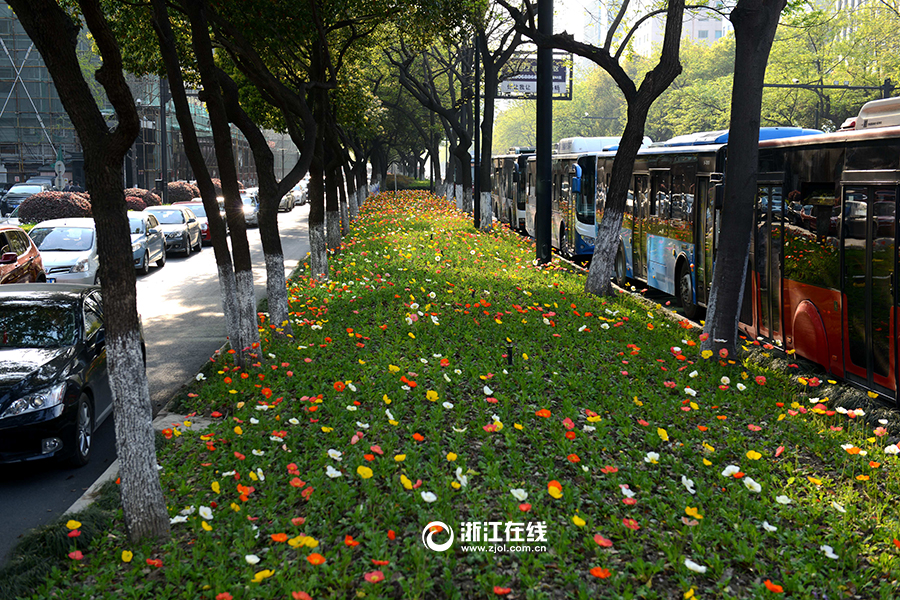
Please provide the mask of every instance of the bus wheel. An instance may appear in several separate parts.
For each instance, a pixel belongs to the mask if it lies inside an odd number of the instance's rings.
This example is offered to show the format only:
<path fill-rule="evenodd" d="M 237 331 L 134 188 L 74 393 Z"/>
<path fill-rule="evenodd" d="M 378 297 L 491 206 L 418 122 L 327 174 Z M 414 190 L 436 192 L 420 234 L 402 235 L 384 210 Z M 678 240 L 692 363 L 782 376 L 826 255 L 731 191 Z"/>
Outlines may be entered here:
<path fill-rule="evenodd" d="M 625 260 L 623 251 L 622 251 L 621 246 L 617 252 L 615 264 L 615 281 L 617 285 L 623 288 L 627 285 L 627 273 Z"/>
<path fill-rule="evenodd" d="M 681 265 L 678 278 L 679 284 L 678 293 L 683 312 L 686 318 L 691 319 L 695 318 L 699 311 L 699 307 L 695 304 L 694 299 L 691 271 L 686 262 Z"/>

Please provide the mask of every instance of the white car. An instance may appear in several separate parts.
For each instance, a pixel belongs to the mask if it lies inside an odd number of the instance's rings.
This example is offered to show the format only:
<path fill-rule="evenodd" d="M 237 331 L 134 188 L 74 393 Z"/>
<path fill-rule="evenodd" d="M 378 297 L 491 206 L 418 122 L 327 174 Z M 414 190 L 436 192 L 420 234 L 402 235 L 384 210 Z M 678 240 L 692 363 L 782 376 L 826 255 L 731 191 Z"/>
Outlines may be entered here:
<path fill-rule="evenodd" d="M 87 284 L 99 284 L 99 259 L 97 245 L 96 226 L 92 217 L 54 219 L 40 222 L 28 234 L 40 250 L 48 283 L 59 282 Z"/>
<path fill-rule="evenodd" d="M 241 192 L 241 199 L 244 213 L 245 221 L 248 227 L 258 227 L 258 221 L 259 206 L 258 195 L 258 188 L 251 188 Z"/>

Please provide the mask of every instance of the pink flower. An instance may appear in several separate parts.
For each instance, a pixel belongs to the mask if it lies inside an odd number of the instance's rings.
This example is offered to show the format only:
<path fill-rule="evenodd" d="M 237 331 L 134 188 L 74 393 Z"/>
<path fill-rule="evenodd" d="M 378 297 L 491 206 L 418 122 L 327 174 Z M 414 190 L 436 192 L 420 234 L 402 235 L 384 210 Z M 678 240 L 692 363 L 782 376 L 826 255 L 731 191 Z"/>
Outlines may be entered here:
<path fill-rule="evenodd" d="M 755 380 L 757 384 L 762 386 L 767 384 L 766 383 L 766 379 L 764 376 L 760 375 L 755 377 Z"/>
<path fill-rule="evenodd" d="M 379 570 L 374 571 L 370 572 L 364 574 L 364 578 L 367 582 L 372 583 L 377 583 L 385 579 L 383 572 Z"/>

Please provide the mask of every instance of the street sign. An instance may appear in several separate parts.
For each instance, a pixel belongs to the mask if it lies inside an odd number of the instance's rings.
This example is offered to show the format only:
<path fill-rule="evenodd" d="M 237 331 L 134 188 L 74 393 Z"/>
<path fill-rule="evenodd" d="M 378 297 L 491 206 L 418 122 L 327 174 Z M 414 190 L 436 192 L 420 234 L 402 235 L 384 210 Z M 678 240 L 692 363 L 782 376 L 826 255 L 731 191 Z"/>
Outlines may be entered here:
<path fill-rule="evenodd" d="M 515 54 L 501 70 L 501 79 L 497 97 L 508 99 L 532 99 L 536 97 L 537 91 L 537 60 L 535 54 L 524 52 Z M 571 53 L 555 52 L 553 57 L 552 80 L 553 100 L 572 100 L 572 71 L 573 57 Z"/>
<path fill-rule="evenodd" d="M 66 169 L 65 164 L 63 161 L 59 160 L 57 162 L 56 160 L 54 167 L 55 173 L 59 176 L 63 175 L 64 174 Z"/>

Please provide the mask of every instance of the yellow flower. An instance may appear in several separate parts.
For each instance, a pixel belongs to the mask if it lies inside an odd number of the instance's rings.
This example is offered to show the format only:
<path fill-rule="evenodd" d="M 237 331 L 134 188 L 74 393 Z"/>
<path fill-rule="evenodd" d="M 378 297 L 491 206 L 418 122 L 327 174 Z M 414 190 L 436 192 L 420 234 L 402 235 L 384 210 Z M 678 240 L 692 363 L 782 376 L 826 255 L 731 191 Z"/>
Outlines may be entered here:
<path fill-rule="evenodd" d="M 288 540 L 288 545 L 294 548 L 298 548 L 304 544 L 306 536 L 300 535 L 295 537 Z"/>
<path fill-rule="evenodd" d="M 383 396 L 383 400 L 385 403 L 386 404 L 390 404 L 392 401 L 386 394 L 384 395 Z"/>
<path fill-rule="evenodd" d="M 236 404 L 236 408 L 239 409 L 243 408 L 243 407 L 245 404 L 245 402 L 241 401 Z"/>
<path fill-rule="evenodd" d="M 514 427 L 519 430 L 523 430 L 524 429 L 522 425 L 518 423 L 514 423 Z"/>
<path fill-rule="evenodd" d="M 701 353 L 702 358 L 707 359 L 708 359 L 713 356 L 713 352 L 710 350 L 703 350 Z"/>
<path fill-rule="evenodd" d="M 214 481 L 211 485 L 212 490 L 216 493 L 220 493 L 220 485 L 218 481 Z"/>
<path fill-rule="evenodd" d="M 123 550 L 121 554 L 121 560 L 126 563 L 130 563 L 133 558 L 133 554 L 131 551 L 127 550 Z"/>
<path fill-rule="evenodd" d="M 578 516 L 579 515 L 575 515 L 572 519 L 573 523 L 579 527 L 583 527 L 586 523 L 586 521 Z"/>
<path fill-rule="evenodd" d="M 411 332 L 409 332 L 408 335 L 411 339 L 415 339 L 415 335 Z"/>
<path fill-rule="evenodd" d="M 761 453 L 760 453 L 756 451 L 752 450 L 746 453 L 747 458 L 751 460 L 758 460 L 762 457 Z"/>
<path fill-rule="evenodd" d="M 248 474 L 249 478 L 254 481 L 258 481 L 258 477 L 256 473 L 252 471 L 251 470 Z"/>
<path fill-rule="evenodd" d="M 400 371 L 400 367 L 396 366 L 390 363 L 388 367 L 390 371 L 395 373 Z"/>
<path fill-rule="evenodd" d="M 243 432 L 241 427 L 239 426 L 235 426 L 234 428 L 234 432 L 238 435 L 242 435 Z"/>
<path fill-rule="evenodd" d="M 602 420 L 602 419 L 603 418 L 598 415 L 593 416 L 587 417 L 587 421 L 590 422 L 598 422 Z"/>
<path fill-rule="evenodd" d="M 426 394 L 426 398 L 428 401 L 435 402 L 438 398 L 438 394 L 437 392 L 432 390 L 428 390 Z"/>
<path fill-rule="evenodd" d="M 869 480 L 869 476 L 865 475 L 860 475 L 856 476 L 856 479 L 860 481 L 865 481 Z"/>
<path fill-rule="evenodd" d="M 397 454 L 399 455 L 395 455 L 394 459 L 398 462 L 402 462 L 405 461 L 406 457 L 406 455 L 404 454 Z"/>
<path fill-rule="evenodd" d="M 699 509 L 694 507 L 686 506 L 685 512 L 687 515 L 699 520 L 703 520 L 703 516 L 699 513 Z"/>
<path fill-rule="evenodd" d="M 234 502 L 233 501 L 230 505 L 230 507 L 233 511 L 238 512 L 241 510 L 241 506 Z"/>
<path fill-rule="evenodd" d="M 877 392 L 869 391 L 867 393 L 869 397 L 875 399 L 876 397 L 877 399 L 879 395 Z"/>
<path fill-rule="evenodd" d="M 446 459 L 451 462 L 455 461 L 458 457 L 457 453 L 450 452 L 446 455 Z"/>
<path fill-rule="evenodd" d="M 455 489 L 459 489 L 461 488 L 461 484 L 456 481 L 452 481 L 454 482 L 451 482 L 451 487 L 453 487 Z"/>
<path fill-rule="evenodd" d="M 80 528 L 82 527 L 82 523 L 78 521 L 74 520 L 70 520 L 66 523 L 66 527 L 71 530 L 75 530 Z"/>
<path fill-rule="evenodd" d="M 400 481 L 401 479 L 401 483 L 405 489 L 410 490 L 412 489 L 413 484 L 411 480 L 405 475 L 401 474 Z"/>
<path fill-rule="evenodd" d="M 695 402 L 690 402 L 689 406 L 694 410 L 699 410 L 699 407 L 697 403 Z"/>
<path fill-rule="evenodd" d="M 785 419 L 786 417 L 787 416 L 783 413 L 782 413 L 777 417 L 777 421 L 781 421 Z"/>
<path fill-rule="evenodd" d="M 333 431 L 333 428 L 331 427 L 324 426 L 320 428 L 325 433 L 329 433 Z"/>
<path fill-rule="evenodd" d="M 807 479 L 813 484 L 817 486 L 818 486 L 822 485 L 822 481 L 818 479 L 808 475 Z"/>
<path fill-rule="evenodd" d="M 707 459 L 703 458 L 705 459 L 702 459 L 705 466 L 711 466 L 712 464 L 712 462 Z"/>
<path fill-rule="evenodd" d="M 657 433 L 663 442 L 670 440 L 669 439 L 669 437 L 665 429 L 661 428 L 657 428 Z"/>
<path fill-rule="evenodd" d="M 258 583 L 270 577 L 275 573 L 271 570 L 264 570 L 256 573 L 251 581 Z"/>
<path fill-rule="evenodd" d="M 703 444 L 703 448 L 710 452 L 715 452 L 715 448 L 710 445 L 709 444 L 704 442 Z"/>
<path fill-rule="evenodd" d="M 527 353 L 523 353 L 522 356 L 523 360 L 529 360 L 529 357 Z M 524 320 L 523 321 L 524 323 Z"/>
<path fill-rule="evenodd" d="M 208 522 L 204 520 L 205 521 L 201 521 L 201 526 L 204 530 L 208 531 L 212 531 L 212 527 Z"/>
<path fill-rule="evenodd" d="M 357 473 L 364 479 L 372 478 L 374 472 L 370 468 L 360 465 L 357 469 Z"/>
<path fill-rule="evenodd" d="M 561 498 L 563 494 L 561 490 L 558 488 L 554 486 L 550 486 L 549 488 L 548 486 L 548 492 L 552 497 L 557 499 Z"/>

